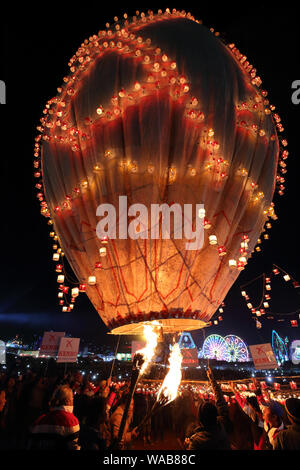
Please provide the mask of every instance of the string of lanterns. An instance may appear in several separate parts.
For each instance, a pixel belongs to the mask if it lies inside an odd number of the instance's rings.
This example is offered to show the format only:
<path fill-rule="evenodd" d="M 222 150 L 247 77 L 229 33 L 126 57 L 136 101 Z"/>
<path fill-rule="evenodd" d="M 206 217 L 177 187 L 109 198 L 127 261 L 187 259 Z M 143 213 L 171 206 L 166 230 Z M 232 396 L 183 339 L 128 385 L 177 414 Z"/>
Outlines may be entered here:
<path fill-rule="evenodd" d="M 261 322 L 256 318 L 267 314 L 273 316 L 267 316 L 266 319 L 274 319 L 274 317 L 285 316 L 294 316 L 298 314 L 300 319 L 300 309 L 291 312 L 283 313 L 274 312 L 268 311 L 270 307 L 269 301 L 271 300 L 271 292 L 272 288 L 271 281 L 271 277 L 272 275 L 276 276 L 280 275 L 282 279 L 286 282 L 290 282 L 294 288 L 299 288 L 300 284 L 293 276 L 275 264 L 273 264 L 272 268 L 272 272 L 269 276 L 264 273 L 252 280 L 240 286 L 241 290 L 241 294 L 245 301 L 247 306 L 255 317 L 253 317 L 256 321 L 257 328 L 261 328 Z M 262 279 L 262 296 L 260 301 L 255 307 L 248 293 L 246 292 L 245 287 L 253 283 L 259 279 Z M 298 327 L 298 322 L 295 318 L 290 321 L 292 327 Z M 277 321 L 284 321 L 284 319 L 277 319 Z"/>

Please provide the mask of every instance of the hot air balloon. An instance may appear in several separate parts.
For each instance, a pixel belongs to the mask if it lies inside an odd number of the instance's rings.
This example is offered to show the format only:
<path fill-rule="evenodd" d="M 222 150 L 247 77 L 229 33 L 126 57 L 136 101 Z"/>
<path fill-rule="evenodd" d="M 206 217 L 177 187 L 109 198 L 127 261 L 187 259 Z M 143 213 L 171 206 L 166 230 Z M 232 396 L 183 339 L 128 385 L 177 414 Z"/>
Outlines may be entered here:
<path fill-rule="evenodd" d="M 272 201 L 276 184 L 282 193 L 287 154 L 286 141 L 277 134 L 283 130 L 280 119 L 261 88 L 261 80 L 254 68 L 234 44 L 225 45 L 216 32 L 205 27 L 191 15 L 182 11 L 166 10 L 139 14 L 130 19 L 126 15 L 84 41 L 69 62 L 70 74 L 64 78 L 56 96 L 48 101 L 44 109 L 35 143 L 35 175 L 42 214 L 47 218 L 56 241 L 54 248 L 55 259 L 59 261 L 64 254 L 77 277 L 76 292 L 85 291 L 106 326 L 113 334 L 139 334 L 145 322 L 157 321 L 166 333 L 203 328 L 221 304 L 228 291 L 246 265 L 267 220 L 276 217 Z M 182 228 L 186 219 L 193 230 L 199 217 L 204 235 L 203 245 L 187 250 L 187 240 L 178 236 L 169 228 L 169 238 L 163 236 L 162 222 L 154 238 L 147 220 L 141 216 L 142 207 L 150 210 L 152 206 L 169 209 L 170 221 L 180 205 Z M 97 227 L 107 214 L 107 207 L 115 207 L 115 236 L 98 236 Z M 194 209 L 187 215 L 182 209 L 192 205 Z M 62 274 L 60 289 L 67 289 Z M 135 235 L 128 236 L 130 226 Z M 122 221 L 122 233 L 117 232 Z"/>

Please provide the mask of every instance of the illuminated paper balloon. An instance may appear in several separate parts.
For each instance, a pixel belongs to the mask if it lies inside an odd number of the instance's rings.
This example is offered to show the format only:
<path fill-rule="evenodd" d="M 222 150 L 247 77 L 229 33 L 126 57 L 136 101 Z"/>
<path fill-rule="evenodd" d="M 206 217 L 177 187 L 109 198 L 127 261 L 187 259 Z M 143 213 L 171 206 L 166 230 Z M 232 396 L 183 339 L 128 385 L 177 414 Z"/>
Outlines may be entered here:
<path fill-rule="evenodd" d="M 60 245 L 78 280 L 78 285 L 85 285 L 86 293 L 109 330 L 116 334 L 141 333 L 144 321 L 158 320 L 166 332 L 196 329 L 205 326 L 219 306 L 246 263 L 268 218 L 276 218 L 272 204 L 280 149 L 287 144 L 278 138 L 276 126 L 281 120 L 272 111 L 255 70 L 233 44 L 226 46 L 215 34 L 185 12 L 165 11 L 122 20 L 84 41 L 69 62 L 70 72 L 55 96 L 46 105 L 36 141 L 36 157 L 41 156 L 41 168 L 35 170 L 43 215 L 51 218 Z M 171 230 L 171 239 L 164 239 L 162 228 L 157 239 L 153 239 L 147 219 L 133 213 L 128 217 L 125 205 L 118 204 L 126 196 L 127 208 L 137 203 L 151 211 L 151 204 L 167 204 L 170 210 L 182 209 L 182 229 L 186 220 L 194 230 L 197 216 L 204 226 L 204 245 L 192 250 L 187 250 L 187 239 L 177 237 Z M 105 236 L 99 239 L 96 230 L 101 218 L 95 214 L 101 204 L 111 204 L 115 209 L 116 238 Z M 126 224 L 138 234 L 136 239 L 126 235 Z M 193 211 L 186 215 L 184 205 L 192 205 Z M 119 236 L 118 229 L 121 223 L 123 237 Z M 196 214 L 196 204 L 202 205 Z"/>

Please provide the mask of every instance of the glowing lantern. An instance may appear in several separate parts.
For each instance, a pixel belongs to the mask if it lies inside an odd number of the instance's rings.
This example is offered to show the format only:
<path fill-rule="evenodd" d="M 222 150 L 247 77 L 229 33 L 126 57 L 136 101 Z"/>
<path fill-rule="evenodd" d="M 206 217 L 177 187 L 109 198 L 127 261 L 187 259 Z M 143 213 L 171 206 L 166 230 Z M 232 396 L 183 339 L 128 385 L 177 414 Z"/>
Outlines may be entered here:
<path fill-rule="evenodd" d="M 64 283 L 64 275 L 58 275 L 57 278 L 57 282 L 60 283 Z"/>
<path fill-rule="evenodd" d="M 287 274 L 286 273 L 283 277 L 286 282 L 290 280 L 290 276 Z"/>
<path fill-rule="evenodd" d="M 40 126 L 41 171 L 34 170 L 37 177 L 43 179 L 46 203 L 41 206 L 41 211 L 52 223 L 69 262 L 80 282 L 85 283 L 88 296 L 109 329 L 116 334 L 142 333 L 144 322 L 150 321 L 155 311 L 162 327 L 168 332 L 196 329 L 206 326 L 247 262 L 248 253 L 241 253 L 241 234 L 251 233 L 251 242 L 245 234 L 242 239 L 243 247 L 251 253 L 266 221 L 262 206 L 271 207 L 275 183 L 279 146 L 276 124 L 268 106 L 263 103 L 260 88 L 261 80 L 242 58 L 236 47 L 227 47 L 217 36 L 190 15 L 175 10 L 170 12 L 137 16 L 85 41 L 71 60 L 71 74 L 65 78 L 57 96 L 48 101 Z M 165 205 L 172 210 L 172 205 L 179 204 L 181 209 L 199 200 L 204 206 L 199 218 L 205 229 L 203 246 L 188 250 L 185 238 L 163 238 L 163 230 L 159 231 L 158 237 L 150 237 L 150 225 L 143 230 L 146 220 L 139 211 L 128 213 L 139 204 L 147 208 L 149 223 L 151 204 Z M 111 232 L 98 235 L 97 228 L 100 222 L 97 208 L 108 203 L 115 209 L 117 223 L 111 227 Z M 105 256 L 105 269 L 97 270 L 97 279 L 91 272 L 98 260 L 101 241 L 100 256 Z M 193 209 L 189 217 L 182 217 L 182 223 L 189 221 L 190 228 L 195 227 L 198 211 Z M 213 249 L 218 240 L 225 244 L 227 253 Z M 182 317 L 174 318 L 171 311 L 175 308 L 183 311 Z M 128 196 L 128 207 L 124 208 L 119 198 Z M 119 234 L 120 223 L 127 222 L 126 230 Z M 135 230 L 135 237 L 129 236 L 130 229 Z M 235 174 L 237 168 L 243 169 L 240 175 Z M 213 235 L 206 236 L 211 227 Z"/>
<path fill-rule="evenodd" d="M 204 229 L 208 230 L 209 229 L 211 228 L 211 223 L 208 221 L 210 220 L 204 219 Z"/>
<path fill-rule="evenodd" d="M 230 259 L 229 262 L 228 261 L 230 267 L 236 267 L 237 265 L 237 264 L 236 260 L 232 259 Z"/>
<path fill-rule="evenodd" d="M 226 251 L 226 247 L 224 246 L 219 246 L 218 248 L 219 256 L 225 256 L 227 252 Z"/>
<path fill-rule="evenodd" d="M 105 247 L 101 247 L 99 250 L 100 256 L 102 257 L 106 256 L 106 248 Z"/>
<path fill-rule="evenodd" d="M 79 294 L 79 288 L 75 287 L 76 288 L 72 288 L 71 293 L 72 297 L 77 297 Z"/>
<path fill-rule="evenodd" d="M 96 276 L 89 276 L 88 279 L 88 285 L 93 286 L 95 285 L 97 281 L 96 280 Z"/>
<path fill-rule="evenodd" d="M 60 254 L 58 253 L 54 253 L 52 258 L 54 262 L 55 261 L 58 261 L 60 257 Z"/>
<path fill-rule="evenodd" d="M 213 245 L 217 244 L 217 239 L 216 235 L 210 235 L 209 238 L 209 242 L 212 246 Z"/>

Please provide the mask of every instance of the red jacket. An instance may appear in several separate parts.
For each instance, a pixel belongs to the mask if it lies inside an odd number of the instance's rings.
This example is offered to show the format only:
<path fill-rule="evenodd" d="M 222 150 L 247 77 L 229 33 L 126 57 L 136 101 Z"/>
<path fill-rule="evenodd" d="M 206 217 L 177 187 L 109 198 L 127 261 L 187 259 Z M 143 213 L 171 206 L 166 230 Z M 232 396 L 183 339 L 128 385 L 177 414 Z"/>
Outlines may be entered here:
<path fill-rule="evenodd" d="M 50 449 L 51 448 L 70 449 L 79 450 L 78 441 L 80 427 L 78 420 L 74 414 L 66 410 L 67 407 L 61 407 L 57 408 L 53 408 L 50 412 L 39 417 L 35 422 L 31 430 L 32 444 L 34 448 Z"/>

